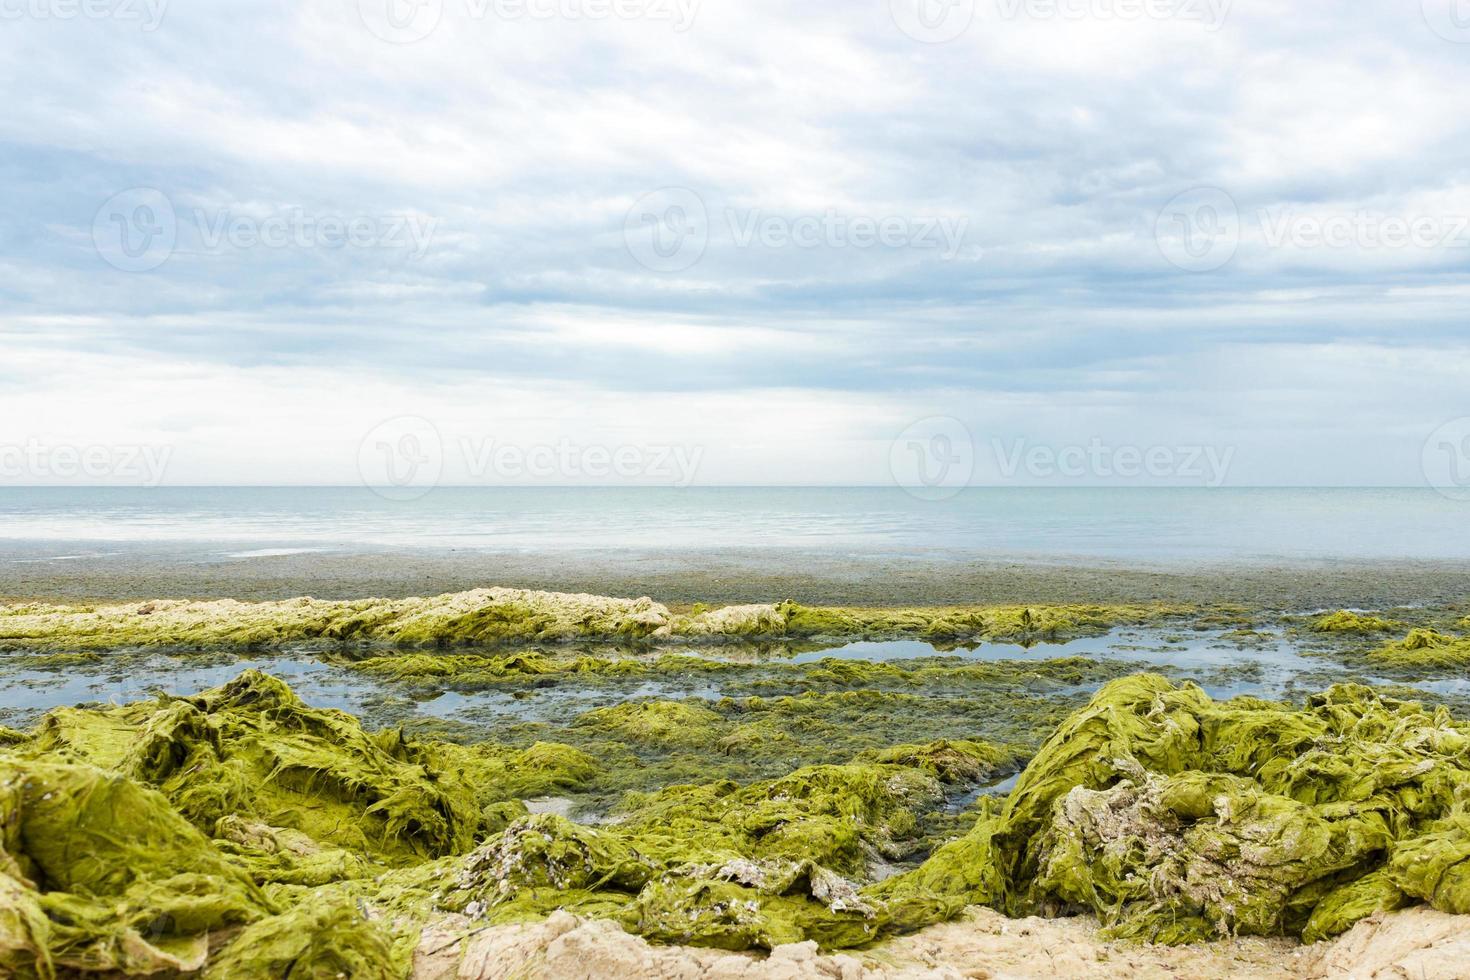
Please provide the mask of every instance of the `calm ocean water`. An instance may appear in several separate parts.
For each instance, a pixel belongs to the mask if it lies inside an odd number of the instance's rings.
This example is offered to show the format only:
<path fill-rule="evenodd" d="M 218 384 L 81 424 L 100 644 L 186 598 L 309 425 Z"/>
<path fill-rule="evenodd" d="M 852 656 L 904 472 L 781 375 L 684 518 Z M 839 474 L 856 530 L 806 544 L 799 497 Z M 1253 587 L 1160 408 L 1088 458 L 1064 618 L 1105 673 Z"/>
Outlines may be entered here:
<path fill-rule="evenodd" d="M 974 488 L 945 501 L 925 501 L 894 488 L 440 488 L 415 501 L 388 501 L 366 488 L 6 488 L 0 489 L 0 556 L 9 560 L 52 560 L 141 549 L 177 554 L 181 560 L 263 556 L 296 550 L 481 549 L 522 552 L 580 549 L 658 549 L 796 548 L 845 554 L 908 552 L 971 558 L 1124 559 L 1170 562 L 1347 559 L 1470 560 L 1470 506 L 1428 489 Z"/>

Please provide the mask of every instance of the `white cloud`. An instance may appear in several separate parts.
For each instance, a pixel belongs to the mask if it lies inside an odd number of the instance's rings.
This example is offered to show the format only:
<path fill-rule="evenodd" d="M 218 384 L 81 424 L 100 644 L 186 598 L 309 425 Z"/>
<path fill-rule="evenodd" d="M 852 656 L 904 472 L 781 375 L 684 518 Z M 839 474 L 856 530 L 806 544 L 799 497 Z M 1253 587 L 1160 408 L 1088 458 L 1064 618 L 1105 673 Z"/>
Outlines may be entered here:
<path fill-rule="evenodd" d="M 1423 25 L 1415 4 L 1357 9 L 1315 0 L 1277 9 L 1231 4 L 1218 31 L 1184 19 L 1130 21 L 998 16 L 1011 0 L 981 0 L 972 29 L 948 45 L 921 45 L 902 35 L 879 4 L 699 3 L 687 32 L 657 20 L 474 20 L 465 0 L 447 0 L 441 26 L 419 44 L 387 45 L 365 29 L 352 3 L 320 0 L 288 6 L 171 5 L 156 32 L 112 22 L 9 22 L 0 43 L 0 84 L 38 94 L 0 106 L 0 157 L 12 203 L 0 222 L 0 438 L 168 442 L 178 448 L 169 475 L 178 482 L 350 482 L 356 443 L 382 416 L 421 413 L 454 430 L 505 432 L 519 440 L 699 441 L 702 482 L 884 482 L 887 439 L 918 417 L 953 414 L 980 432 L 1057 440 L 1206 438 L 1239 446 L 1233 476 L 1247 482 L 1414 482 L 1421 434 L 1459 410 L 1468 364 L 1464 314 L 1467 249 L 1272 245 L 1260 214 L 1330 221 L 1360 212 L 1446 220 L 1470 213 L 1464 164 L 1470 61 Z M 434 223 L 422 257 L 389 248 L 209 246 L 192 211 L 263 218 L 292 208 L 325 219 L 412 214 Z M 965 222 L 955 257 L 911 246 L 741 246 L 726 212 L 773 217 Z M 1192 276 L 1170 265 L 1152 237 L 1160 207 L 1201 183 L 1229 191 L 1244 221 L 1236 256 L 1221 269 Z M 109 268 L 92 245 L 98 205 L 131 186 L 162 189 L 177 211 L 178 247 L 156 271 L 134 274 Z M 630 205 L 664 185 L 691 188 L 707 212 L 709 238 L 698 261 L 667 272 L 639 265 L 622 234 Z"/>

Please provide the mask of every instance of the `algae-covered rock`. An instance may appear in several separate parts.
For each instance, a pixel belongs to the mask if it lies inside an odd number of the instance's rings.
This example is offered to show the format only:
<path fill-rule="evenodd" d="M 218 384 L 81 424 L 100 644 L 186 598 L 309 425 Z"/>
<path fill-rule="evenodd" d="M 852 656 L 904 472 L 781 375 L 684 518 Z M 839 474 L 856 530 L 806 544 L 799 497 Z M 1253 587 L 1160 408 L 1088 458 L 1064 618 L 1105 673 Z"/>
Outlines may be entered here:
<path fill-rule="evenodd" d="M 1154 620 L 1184 610 L 1162 605 L 1000 607 L 995 606 L 877 609 L 806 607 L 793 602 L 742 605 L 678 615 L 646 596 L 634 599 L 493 587 L 429 597 L 332 601 L 306 597 L 270 602 L 167 600 L 99 605 L 0 604 L 0 644 L 53 653 L 60 658 L 91 657 L 93 651 L 138 647 L 266 647 L 305 642 L 360 645 L 385 644 L 407 648 L 548 643 L 595 639 L 637 642 L 679 639 L 874 636 L 912 636 L 940 640 L 1000 639 L 1028 643 Z"/>
<path fill-rule="evenodd" d="M 753 948 L 774 949 L 781 945 L 815 939 L 828 946 L 849 947 L 864 944 L 891 927 L 892 917 L 884 904 L 864 901 L 854 883 L 810 861 L 767 860 L 688 866 L 663 876 L 644 887 L 620 918 L 625 928 L 652 941 L 738 950 Z"/>
<path fill-rule="evenodd" d="M 211 832 L 225 816 L 251 816 L 271 826 L 295 829 L 320 842 L 391 860 L 466 852 L 476 844 L 484 802 L 455 771 L 430 767 L 420 749 L 391 731 L 370 736 L 349 714 L 307 706 L 280 680 L 251 669 L 221 687 L 188 698 L 165 698 L 109 710 L 60 709 L 46 716 L 34 739 L 17 749 L 30 758 L 58 758 L 90 763 L 131 777 L 161 790 L 194 825 Z"/>
<path fill-rule="evenodd" d="M 579 725 L 606 731 L 635 744 L 655 746 L 713 744 L 723 733 L 724 721 L 718 713 L 699 704 L 671 701 L 633 701 L 585 712 L 578 720 Z"/>
<path fill-rule="evenodd" d="M 861 875 L 869 854 L 900 857 L 910 849 L 917 831 L 917 813 L 936 804 L 941 797 L 937 781 L 920 770 L 896 766 L 850 765 L 805 767 L 779 779 L 742 786 L 728 781 L 699 785 L 670 787 L 653 794 L 633 794 L 618 811 L 620 831 L 636 836 L 641 850 L 672 862 L 716 863 L 733 858 L 808 860 L 843 873 Z"/>
<path fill-rule="evenodd" d="M 243 930 L 218 956 L 213 957 L 203 975 L 206 980 L 277 980 L 284 977 L 323 978 L 352 978 L 356 980 L 398 980 L 407 973 L 402 957 L 395 957 L 390 937 L 383 924 L 370 921 L 349 897 L 328 892 L 288 912 L 259 921 Z"/>
<path fill-rule="evenodd" d="M 1368 654 L 1369 660 L 1378 665 L 1397 668 L 1462 668 L 1470 665 L 1470 637 L 1453 636 L 1430 629 L 1419 628 L 1410 631 L 1403 639 L 1387 643 Z"/>
<path fill-rule="evenodd" d="M 1470 816 L 1461 808 L 1430 828 L 1427 833 L 1401 842 L 1394 848 L 1388 870 L 1388 878 L 1405 893 L 1428 902 L 1440 910 L 1457 914 L 1470 914 Z"/>
<path fill-rule="evenodd" d="M 976 783 L 1019 769 L 1022 756 L 1014 747 L 973 740 L 953 740 L 945 739 L 923 744 L 909 744 L 893 746 L 886 749 L 864 753 L 856 760 L 919 768 L 930 773 L 944 783 Z"/>
<path fill-rule="evenodd" d="M 662 865 L 638 852 L 621 833 L 582 827 L 554 814 L 534 814 L 518 819 L 463 860 L 457 875 L 454 891 L 439 904 L 454 911 L 489 910 L 521 898 L 521 907 L 534 911 L 537 896 L 556 907 L 573 902 L 579 893 L 583 895 L 599 890 L 615 893 L 636 893 Z"/>
<path fill-rule="evenodd" d="M 1402 903 L 1398 891 L 1453 908 L 1463 895 L 1457 802 L 1470 792 L 1470 735 L 1446 713 L 1378 696 L 1365 686 L 1341 685 L 1309 700 L 1304 711 L 1249 698 L 1217 703 L 1191 684 L 1176 688 L 1158 676 L 1140 675 L 1110 683 L 1048 740 L 1026 768 L 1000 812 L 981 820 L 967 838 L 939 849 L 925 866 L 878 886 L 874 895 L 930 894 L 997 904 L 1015 914 L 1087 908 L 1109 925 L 1115 935 L 1175 943 L 1231 933 L 1325 936 L 1342 931 L 1363 915 Z M 983 874 L 970 868 L 975 862 L 993 862 Z"/>
<path fill-rule="evenodd" d="M 873 858 L 898 855 L 914 845 L 918 812 L 940 799 L 937 780 L 916 767 L 869 765 L 808 767 L 781 779 L 741 786 L 732 782 L 672 787 L 653 794 L 632 794 L 608 824 L 588 828 L 549 814 L 523 816 L 460 862 L 452 887 L 436 900 L 441 909 L 510 922 L 568 907 L 582 914 L 615 916 L 634 932 L 659 940 L 734 949 L 763 948 L 812 937 L 830 945 L 858 945 L 889 931 L 935 920 L 935 901 L 928 896 L 900 896 L 891 902 L 863 898 L 859 883 Z"/>
<path fill-rule="evenodd" d="M 35 648 L 67 647 L 69 652 L 143 646 L 187 647 L 267 647 L 289 642 L 314 641 L 393 644 L 412 647 L 478 643 L 553 642 L 582 638 L 637 639 L 668 631 L 669 609 L 647 598 L 629 599 L 502 588 L 488 588 L 424 598 L 329 601 L 307 597 L 273 602 L 167 600 L 95 606 L 12 605 L 0 608 L 0 641 Z"/>
<path fill-rule="evenodd" d="M 1340 610 L 1335 612 L 1318 617 L 1310 626 L 1313 631 L 1323 633 L 1344 633 L 1367 634 L 1391 631 L 1400 625 L 1381 617 L 1349 610 Z"/>
<path fill-rule="evenodd" d="M 49 976 L 54 968 L 139 973 L 196 969 L 204 964 L 210 932 L 255 922 L 276 910 L 244 871 L 230 864 L 203 834 L 174 812 L 165 797 L 128 779 L 90 766 L 24 761 L 0 755 L 0 895 L 6 896 L 0 918 L 0 961 L 19 975 Z"/>
<path fill-rule="evenodd" d="M 440 910 L 488 923 L 535 919 L 562 908 L 609 919 L 653 940 L 744 950 L 814 940 L 825 947 L 852 947 L 953 916 L 969 904 L 988 904 L 1016 915 L 1092 912 L 1118 937 L 1177 942 L 1231 933 L 1331 937 L 1370 913 L 1421 900 L 1450 911 L 1470 910 L 1470 730 L 1447 714 L 1351 685 L 1337 686 L 1297 707 L 1248 698 L 1216 702 L 1198 688 L 1143 674 L 1111 682 L 1055 728 L 1003 799 L 984 797 L 961 818 L 945 812 L 946 791 L 1016 771 L 1022 750 L 974 739 L 883 738 L 873 732 L 875 690 L 703 702 L 632 701 L 586 713 L 563 731 L 589 734 L 584 747 L 534 741 L 547 729 L 529 725 L 516 746 L 418 741 L 397 728 L 368 733 L 350 715 L 306 707 L 281 681 L 249 671 L 210 692 L 113 708 L 58 710 L 0 755 L 0 973 L 41 976 L 63 969 L 208 971 L 208 976 L 402 976 L 418 925 Z M 843 742 L 845 764 L 806 765 L 777 778 L 727 780 L 710 771 L 651 792 L 631 792 L 595 826 L 529 811 L 520 798 L 587 787 L 607 764 L 654 768 L 673 756 L 709 763 L 757 753 L 769 733 L 772 758 L 828 736 L 834 725 L 863 728 L 866 741 Z M 899 875 L 892 862 L 919 861 L 940 836 L 936 828 L 969 828 Z M 903 708 L 920 714 L 938 702 L 906 693 Z M 930 666 L 891 667 L 895 685 Z"/>

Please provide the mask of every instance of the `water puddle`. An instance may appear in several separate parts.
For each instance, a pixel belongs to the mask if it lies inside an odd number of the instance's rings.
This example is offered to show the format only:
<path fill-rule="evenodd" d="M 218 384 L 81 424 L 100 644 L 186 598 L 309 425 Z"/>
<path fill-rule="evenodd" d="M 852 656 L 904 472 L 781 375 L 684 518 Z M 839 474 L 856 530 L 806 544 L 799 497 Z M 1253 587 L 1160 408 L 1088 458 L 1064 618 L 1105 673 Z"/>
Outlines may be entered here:
<path fill-rule="evenodd" d="M 1462 677 L 1408 683 L 1354 672 L 1332 658 L 1303 651 L 1291 635 L 1280 631 L 1242 635 L 1223 631 L 1173 631 L 1129 627 L 1101 635 L 1030 646 L 995 642 L 945 650 L 918 640 L 862 641 L 795 652 L 780 646 L 662 648 L 654 653 L 632 654 L 624 648 L 583 645 L 573 650 L 539 650 L 547 657 L 586 656 L 651 660 L 668 653 L 724 661 L 730 668 L 707 673 L 674 671 L 636 676 L 567 674 L 532 678 L 486 690 L 457 689 L 453 678 L 428 678 L 409 683 L 378 680 L 301 650 L 239 657 L 222 652 L 205 656 L 133 652 L 53 669 L 31 669 L 19 654 L 14 668 L 0 654 L 0 724 L 26 728 L 52 707 L 85 704 L 123 704 L 165 693 L 188 694 L 224 683 L 250 667 L 282 677 L 309 703 L 354 713 L 377 725 L 422 719 L 461 723 L 482 729 L 489 738 L 501 726 L 529 723 L 564 725 L 586 710 L 632 700 L 798 695 L 817 688 L 850 689 L 868 682 L 813 681 L 801 667 L 820 667 L 823 661 L 887 663 L 924 672 L 922 682 L 908 681 L 884 689 L 937 698 L 964 699 L 972 688 L 946 683 L 945 668 L 977 663 L 1038 665 L 1012 683 L 1019 697 L 1086 697 L 1107 678 L 1077 683 L 1056 678 L 1042 662 L 1074 657 L 1116 665 L 1114 676 L 1134 669 L 1159 671 L 1176 680 L 1194 680 L 1216 699 L 1242 695 L 1295 700 L 1343 679 L 1409 687 L 1440 697 L 1470 699 L 1470 678 Z"/>

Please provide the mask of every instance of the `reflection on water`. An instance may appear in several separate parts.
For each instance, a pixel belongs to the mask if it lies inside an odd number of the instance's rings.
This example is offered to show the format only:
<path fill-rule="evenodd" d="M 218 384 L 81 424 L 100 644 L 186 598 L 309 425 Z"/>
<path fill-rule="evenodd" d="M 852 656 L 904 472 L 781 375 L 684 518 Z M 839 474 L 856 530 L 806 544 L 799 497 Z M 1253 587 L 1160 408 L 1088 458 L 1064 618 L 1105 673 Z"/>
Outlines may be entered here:
<path fill-rule="evenodd" d="M 798 694 L 812 686 L 789 665 L 816 664 L 823 660 L 895 662 L 922 660 L 926 668 L 977 662 L 1026 664 L 1071 657 L 1118 662 L 1197 682 L 1216 699 L 1244 695 L 1295 700 L 1338 681 L 1351 679 L 1379 685 L 1403 685 L 1391 679 L 1355 672 L 1332 658 L 1302 652 L 1292 635 L 1279 631 L 1241 635 L 1222 631 L 1173 632 L 1148 628 L 1125 628 L 1102 635 L 1027 647 L 1002 643 L 982 643 L 960 649 L 941 649 L 916 640 L 864 641 L 792 653 L 785 647 L 705 647 L 671 648 L 636 655 L 618 647 L 578 646 L 575 656 L 651 659 L 666 652 L 729 661 L 736 669 L 709 674 L 597 678 L 596 684 L 572 673 L 488 690 L 455 690 L 452 678 L 424 679 L 411 685 L 375 679 L 302 651 L 236 656 L 222 651 L 208 656 L 129 652 L 52 670 L 6 665 L 20 654 L 0 655 L 0 723 L 26 728 L 52 707 L 85 704 L 123 704 L 164 693 L 189 694 L 225 683 L 246 669 L 255 668 L 282 678 L 308 703 L 364 716 L 371 724 L 394 724 L 418 718 L 462 722 L 483 729 L 489 738 L 498 726 L 523 722 L 565 724 L 581 712 L 627 700 L 743 696 L 759 684 L 762 695 Z M 1059 684 L 1039 668 L 1035 683 L 1018 691 L 1029 696 L 1087 696 L 1101 683 Z M 1415 690 L 1447 698 L 1470 698 L 1470 677 L 1412 682 Z M 964 698 L 964 689 L 944 690 L 942 673 L 922 693 Z M 566 651 L 547 650 L 547 657 L 574 655 Z"/>

